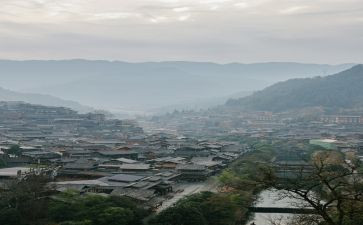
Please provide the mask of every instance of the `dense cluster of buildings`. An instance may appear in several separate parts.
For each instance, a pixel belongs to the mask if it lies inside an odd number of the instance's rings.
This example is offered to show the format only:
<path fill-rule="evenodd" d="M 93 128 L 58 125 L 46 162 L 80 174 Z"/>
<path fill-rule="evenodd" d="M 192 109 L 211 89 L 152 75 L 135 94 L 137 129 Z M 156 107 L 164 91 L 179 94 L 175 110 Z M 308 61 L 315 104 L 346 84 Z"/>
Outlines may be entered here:
<path fill-rule="evenodd" d="M 20 102 L 0 102 L 0 188 L 7 188 L 12 181 L 34 173 L 44 173 L 52 179 L 50 185 L 60 192 L 72 189 L 80 193 L 95 193 L 126 196 L 150 208 L 155 209 L 168 199 L 176 196 L 188 184 L 192 185 L 216 174 L 230 163 L 254 148 L 238 141 L 246 137 L 259 139 L 304 142 L 327 149 L 338 150 L 345 154 L 359 157 L 363 162 L 363 128 L 360 117 L 350 116 L 323 116 L 304 119 L 294 117 L 290 114 L 276 114 L 269 112 L 237 112 L 227 113 L 214 111 L 179 113 L 141 122 L 143 129 L 134 120 L 123 120 L 108 118 L 103 114 L 97 113 L 81 114 L 67 108 L 32 105 Z M 281 169 L 284 176 L 305 164 L 297 155 L 292 156 L 283 151 L 275 160 L 275 166 Z M 144 128 L 150 131 L 145 133 Z"/>
<path fill-rule="evenodd" d="M 191 137 L 197 137 L 202 134 L 205 137 L 227 137 L 231 140 L 237 140 L 246 137 L 273 140 L 291 141 L 308 143 L 319 146 L 324 149 L 338 150 L 346 154 L 353 155 L 359 158 L 363 161 L 363 117 L 363 112 L 348 112 L 347 114 L 331 115 L 325 115 L 321 110 L 305 110 L 290 112 L 273 113 L 271 112 L 254 112 L 227 110 L 223 108 L 218 109 L 207 110 L 200 112 L 185 111 L 172 113 L 165 116 L 155 117 L 147 122 L 153 123 L 152 127 L 160 125 L 159 129 L 164 129 L 170 132 L 178 132 Z"/>
<path fill-rule="evenodd" d="M 326 115 L 321 117 L 321 120 L 326 123 L 341 124 L 354 124 L 358 125 L 359 124 L 363 124 L 363 116 L 351 115 Z"/>
<path fill-rule="evenodd" d="M 32 105 L 20 102 L 0 102 L 0 167 L 0 188 L 6 188 L 12 180 L 21 178 L 29 174 L 44 172 L 51 177 L 53 186 L 59 191 L 75 190 L 82 194 L 87 192 L 127 196 L 151 208 L 156 208 L 166 199 L 181 191 L 181 183 L 186 184 L 205 180 L 210 176 L 215 174 L 241 155 L 249 150 L 248 146 L 244 146 L 237 142 L 216 141 L 190 138 L 173 134 L 161 133 L 147 134 L 139 127 L 135 121 L 105 118 L 105 115 L 96 113 L 80 114 L 67 108 Z"/>

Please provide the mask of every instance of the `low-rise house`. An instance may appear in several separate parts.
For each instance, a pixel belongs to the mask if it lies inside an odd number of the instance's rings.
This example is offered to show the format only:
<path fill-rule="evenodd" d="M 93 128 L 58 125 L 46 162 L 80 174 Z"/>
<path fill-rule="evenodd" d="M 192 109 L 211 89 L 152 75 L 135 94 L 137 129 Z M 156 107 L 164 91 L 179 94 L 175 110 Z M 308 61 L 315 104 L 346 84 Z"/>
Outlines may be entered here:
<path fill-rule="evenodd" d="M 112 150 L 108 151 L 100 151 L 96 153 L 101 157 L 117 159 L 118 158 L 125 158 L 135 160 L 139 159 L 138 158 L 138 153 L 134 151 L 130 150 L 131 151 Z"/>
<path fill-rule="evenodd" d="M 98 186 L 96 187 L 109 187 L 109 184 L 106 183 L 99 180 L 72 180 L 70 181 L 64 181 L 51 183 L 51 185 L 55 185 L 56 189 L 57 190 L 63 192 L 63 191 L 72 190 L 82 191 L 83 190 L 86 188 Z"/>
<path fill-rule="evenodd" d="M 46 163 L 51 162 L 52 159 L 56 159 L 61 158 L 61 155 L 58 153 L 47 151 L 31 151 L 29 152 L 24 152 L 21 154 L 25 157 L 28 157 L 35 162 L 37 162 Z"/>
<path fill-rule="evenodd" d="M 105 161 L 104 165 L 105 164 L 110 165 L 115 165 L 130 164 L 134 164 L 139 162 L 136 160 L 129 159 L 127 158 L 115 158 L 117 159 L 113 159 Z"/>
<path fill-rule="evenodd" d="M 0 157 L 3 159 L 7 166 L 12 167 L 20 167 L 28 165 L 33 163 L 34 162 L 30 157 L 22 156 L 23 155 L 17 156 L 10 156 L 6 154 L 2 154 Z"/>
<path fill-rule="evenodd" d="M 177 171 L 181 174 L 181 179 L 185 180 L 194 181 L 198 181 L 207 179 L 211 174 L 211 171 L 206 168 L 206 166 L 194 164 L 184 164 L 186 165 L 181 165 L 177 167 Z"/>
<path fill-rule="evenodd" d="M 63 152 L 62 153 L 63 157 L 76 158 L 86 158 L 94 156 L 93 151 L 92 151 L 80 148 L 79 149 L 75 149 L 67 150 Z"/>
<path fill-rule="evenodd" d="M 73 162 L 67 163 L 63 166 L 62 170 L 69 171 L 85 171 L 94 170 L 98 167 L 98 163 L 92 160 L 84 159 L 78 159 L 78 160 Z"/>
<path fill-rule="evenodd" d="M 171 156 L 167 157 L 157 158 L 155 159 L 147 161 L 155 165 L 155 168 L 164 169 L 175 169 L 178 165 L 183 164 L 187 163 L 186 162 L 185 158 L 181 157 L 170 157 Z"/>
<path fill-rule="evenodd" d="M 123 172 L 128 173 L 145 172 L 150 170 L 150 165 L 148 164 L 123 164 L 119 166 L 119 169 Z"/>
<path fill-rule="evenodd" d="M 25 167 L 13 167 L 9 168 L 4 168 L 0 169 L 0 189 L 4 189 L 8 188 L 8 185 L 15 179 L 19 179 L 24 176 L 29 172 L 31 171 L 31 168 Z"/>
<path fill-rule="evenodd" d="M 206 147 L 196 146 L 186 146 L 184 147 L 178 148 L 175 152 L 175 153 L 177 156 L 188 157 L 203 156 L 205 157 L 210 155 L 210 151 L 205 148 Z"/>
<path fill-rule="evenodd" d="M 152 199 L 156 197 L 155 191 L 153 190 L 134 189 L 132 188 L 116 188 L 109 194 L 117 196 L 125 196 L 130 198 L 134 200 L 136 200 L 137 203 L 145 204 L 151 200 Z"/>
<path fill-rule="evenodd" d="M 77 159 L 75 158 L 58 158 L 56 159 L 52 159 L 49 161 L 56 165 L 61 166 L 63 166 L 67 164 L 68 163 L 72 163 L 77 161 Z"/>
<path fill-rule="evenodd" d="M 191 162 L 197 165 L 201 165 L 204 166 L 211 171 L 212 174 L 214 174 L 220 170 L 222 167 L 223 169 L 223 163 L 219 161 L 213 161 L 213 157 L 195 157 L 191 159 Z"/>
<path fill-rule="evenodd" d="M 128 184 L 134 183 L 139 181 L 145 178 L 145 176 L 134 175 L 126 174 L 119 174 L 112 176 L 103 178 L 99 180 L 103 180 L 107 182 L 116 182 Z"/>

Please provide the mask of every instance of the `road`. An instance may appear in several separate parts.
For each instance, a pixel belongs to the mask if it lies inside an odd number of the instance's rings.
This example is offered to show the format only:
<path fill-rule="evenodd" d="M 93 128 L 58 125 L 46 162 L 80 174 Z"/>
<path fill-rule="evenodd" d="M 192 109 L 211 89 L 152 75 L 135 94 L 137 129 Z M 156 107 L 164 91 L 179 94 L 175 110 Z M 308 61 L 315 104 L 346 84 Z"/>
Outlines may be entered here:
<path fill-rule="evenodd" d="M 177 193 L 171 198 L 164 201 L 162 205 L 158 208 L 156 212 L 158 213 L 171 206 L 179 200 L 184 197 L 187 196 L 204 191 L 209 191 L 216 192 L 217 190 L 218 183 L 215 177 L 211 177 L 206 181 L 205 182 L 183 183 L 178 185 L 178 189 L 182 189 L 183 191 L 179 193 Z"/>

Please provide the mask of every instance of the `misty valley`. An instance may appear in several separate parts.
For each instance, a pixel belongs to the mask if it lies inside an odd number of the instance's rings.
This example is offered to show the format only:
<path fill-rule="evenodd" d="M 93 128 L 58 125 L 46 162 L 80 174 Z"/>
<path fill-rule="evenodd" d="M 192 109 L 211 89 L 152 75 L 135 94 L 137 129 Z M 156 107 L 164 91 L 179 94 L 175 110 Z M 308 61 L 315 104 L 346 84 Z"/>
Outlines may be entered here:
<path fill-rule="evenodd" d="M 363 225 L 363 0 L 104 0 L 2 0 L 0 10 L 0 225 Z"/>

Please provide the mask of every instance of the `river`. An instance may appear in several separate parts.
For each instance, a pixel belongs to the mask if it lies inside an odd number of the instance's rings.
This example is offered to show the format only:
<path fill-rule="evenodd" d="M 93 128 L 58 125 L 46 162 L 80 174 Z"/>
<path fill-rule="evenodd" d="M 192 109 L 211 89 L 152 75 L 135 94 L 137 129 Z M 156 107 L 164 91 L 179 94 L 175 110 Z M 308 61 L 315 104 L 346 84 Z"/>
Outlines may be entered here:
<path fill-rule="evenodd" d="M 282 192 L 275 190 L 266 190 L 260 193 L 258 201 L 255 206 L 258 207 L 273 207 L 286 208 L 290 207 L 295 208 L 297 204 L 301 204 L 302 202 L 294 198 L 288 197 L 281 199 L 280 195 L 281 197 Z M 293 214 L 273 213 L 255 213 L 253 218 L 250 222 L 246 223 L 249 225 L 250 224 L 255 223 L 255 225 L 267 225 L 271 224 L 271 221 L 278 221 L 278 223 L 276 224 L 286 225 L 289 220 L 294 216 Z"/>

